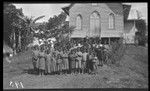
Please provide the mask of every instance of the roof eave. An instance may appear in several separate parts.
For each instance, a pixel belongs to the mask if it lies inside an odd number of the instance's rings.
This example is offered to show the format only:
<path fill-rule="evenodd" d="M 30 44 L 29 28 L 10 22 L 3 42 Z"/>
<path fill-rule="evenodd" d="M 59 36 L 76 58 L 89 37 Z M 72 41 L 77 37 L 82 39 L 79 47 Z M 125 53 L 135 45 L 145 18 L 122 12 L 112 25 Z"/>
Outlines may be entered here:
<path fill-rule="evenodd" d="M 69 14 L 69 12 L 68 7 L 65 7 L 61 9 L 67 14 L 68 16 Z"/>
<path fill-rule="evenodd" d="M 124 20 L 127 21 L 128 19 L 129 13 L 131 9 L 131 5 L 123 4 L 123 13 L 125 14 L 125 11 L 127 14 L 126 18 L 125 15 L 124 15 Z"/>
<path fill-rule="evenodd" d="M 70 9 L 74 4 L 75 3 L 71 3 L 69 6 L 65 7 L 62 8 L 63 11 L 68 15 L 69 15 L 69 11 Z"/>

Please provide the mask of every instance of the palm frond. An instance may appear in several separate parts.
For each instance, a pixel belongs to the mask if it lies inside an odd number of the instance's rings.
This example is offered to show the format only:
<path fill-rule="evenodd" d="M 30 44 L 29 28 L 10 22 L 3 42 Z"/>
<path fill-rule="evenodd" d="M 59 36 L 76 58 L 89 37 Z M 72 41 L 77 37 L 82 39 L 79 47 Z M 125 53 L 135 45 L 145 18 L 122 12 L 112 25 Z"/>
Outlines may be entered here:
<path fill-rule="evenodd" d="M 17 14 L 17 16 L 25 22 L 27 22 L 25 17 L 21 16 Z"/>
<path fill-rule="evenodd" d="M 40 16 L 36 18 L 31 22 L 34 23 L 38 20 L 46 16 L 43 16 L 45 15 L 41 16 Z"/>

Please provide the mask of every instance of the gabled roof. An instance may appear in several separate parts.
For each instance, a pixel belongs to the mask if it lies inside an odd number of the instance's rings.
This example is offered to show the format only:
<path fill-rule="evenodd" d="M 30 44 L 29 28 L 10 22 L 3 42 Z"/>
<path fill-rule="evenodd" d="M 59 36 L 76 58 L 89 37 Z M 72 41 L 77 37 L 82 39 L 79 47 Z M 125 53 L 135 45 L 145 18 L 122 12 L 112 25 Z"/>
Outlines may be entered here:
<path fill-rule="evenodd" d="M 122 6 L 122 4 L 120 3 L 106 3 L 106 4 L 114 13 L 118 15 L 122 15 L 123 13 L 122 9 L 123 11 L 123 8 L 119 8 L 115 6 Z"/>
<path fill-rule="evenodd" d="M 122 12 L 123 12 L 124 15 L 124 20 L 127 20 L 129 14 L 130 8 L 131 10 L 131 5 L 121 4 L 121 3 L 119 4 L 124 6 L 123 7 L 123 11 L 122 10 L 122 9 L 118 9 L 117 7 L 113 7 L 117 5 L 115 4 L 119 5 L 116 3 L 106 3 L 111 10 L 115 13 L 118 14 L 122 14 Z M 69 11 L 71 7 L 72 9 L 72 6 L 76 3 L 71 3 L 70 5 L 62 8 L 63 9 L 65 13 L 69 15 Z"/>
<path fill-rule="evenodd" d="M 123 10 L 124 14 L 124 20 L 126 21 L 128 19 L 129 13 L 131 9 L 131 5 L 128 5 L 124 4 L 123 7 L 124 12 Z"/>
<path fill-rule="evenodd" d="M 69 12 L 70 8 L 76 3 L 71 3 L 70 5 L 62 8 L 62 11 L 63 9 L 65 13 L 69 15 Z"/>

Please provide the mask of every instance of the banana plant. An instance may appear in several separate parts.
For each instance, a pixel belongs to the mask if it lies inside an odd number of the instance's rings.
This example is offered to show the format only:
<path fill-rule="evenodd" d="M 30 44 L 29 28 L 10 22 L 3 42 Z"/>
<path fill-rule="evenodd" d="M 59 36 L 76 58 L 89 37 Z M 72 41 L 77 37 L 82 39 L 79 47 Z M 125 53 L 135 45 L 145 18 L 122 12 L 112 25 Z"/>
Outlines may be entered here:
<path fill-rule="evenodd" d="M 25 16 L 16 15 L 25 22 L 30 29 L 34 31 L 34 29 L 33 28 L 37 20 L 41 19 L 46 16 L 43 15 L 38 17 L 32 20 L 32 18 L 24 17 Z"/>
<path fill-rule="evenodd" d="M 32 16 L 31 18 L 25 16 L 21 16 L 18 14 L 17 16 L 25 23 L 26 27 L 25 26 L 26 29 L 24 30 L 29 31 L 27 33 L 29 33 L 30 32 L 33 38 L 33 34 L 36 30 L 34 28 L 36 21 L 43 18 L 44 17 L 46 16 L 43 15 L 36 18 L 34 20 Z M 21 45 L 21 44 L 21 32 L 19 36 L 20 40 L 19 42 L 20 42 L 19 44 Z M 28 35 L 29 34 L 27 34 L 27 35 Z"/>

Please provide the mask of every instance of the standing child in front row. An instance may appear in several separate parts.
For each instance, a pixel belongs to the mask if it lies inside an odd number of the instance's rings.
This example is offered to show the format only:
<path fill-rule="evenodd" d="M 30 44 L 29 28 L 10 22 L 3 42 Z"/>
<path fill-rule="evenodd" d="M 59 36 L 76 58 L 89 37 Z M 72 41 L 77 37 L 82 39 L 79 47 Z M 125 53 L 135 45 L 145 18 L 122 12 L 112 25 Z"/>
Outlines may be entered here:
<path fill-rule="evenodd" d="M 36 71 L 36 73 L 40 73 L 38 71 L 38 65 L 37 67 L 38 61 L 38 56 L 39 50 L 38 52 L 38 47 L 35 46 L 32 54 L 33 56 L 32 55 L 32 60 L 34 71 Z"/>
<path fill-rule="evenodd" d="M 72 74 L 76 73 L 75 72 L 75 51 L 73 50 L 71 50 L 68 56 L 69 56 L 68 59 L 69 57 L 68 61 L 69 59 L 69 72 Z"/>
<path fill-rule="evenodd" d="M 71 58 L 72 56 L 71 62 L 72 60 L 71 64 L 72 63 L 71 65 L 72 69 L 72 74 L 75 74 L 76 72 L 76 50 L 72 50 L 73 52 Z"/>
<path fill-rule="evenodd" d="M 68 58 L 68 54 L 66 48 L 63 52 L 62 58 L 63 56 L 64 69 L 65 73 L 64 71 L 65 75 L 69 69 Z"/>
<path fill-rule="evenodd" d="M 79 74 L 82 73 L 82 68 L 81 70 L 82 66 L 81 68 L 82 64 L 81 66 L 82 58 L 83 54 L 82 53 L 80 49 L 81 48 L 77 48 L 77 53 L 76 51 L 77 57 L 76 59 L 78 60 L 78 66 L 77 70 Z"/>
<path fill-rule="evenodd" d="M 82 56 L 83 54 L 82 61 L 82 73 L 85 73 L 86 69 L 87 56 L 88 54 L 86 48 L 85 50 L 84 48 L 83 52 Z"/>
<path fill-rule="evenodd" d="M 98 67 L 98 61 L 99 61 L 96 55 L 96 53 L 93 53 L 93 58 L 92 62 L 93 66 L 93 70 L 94 74 L 95 74 Z"/>
<path fill-rule="evenodd" d="M 58 74 L 61 74 L 62 72 L 62 58 L 60 54 L 57 55 L 57 59 L 56 62 L 57 60 L 56 66 L 57 64 L 57 68 Z"/>
<path fill-rule="evenodd" d="M 53 52 L 52 53 L 51 65 L 52 73 L 56 73 L 57 70 L 56 65 L 57 61 L 56 60 L 56 54 L 57 53 Z"/>
<path fill-rule="evenodd" d="M 44 54 L 44 49 L 41 45 L 41 47 L 39 55 L 39 73 L 41 76 L 45 74 L 45 67 L 46 69 L 45 65 L 46 66 L 45 62 L 46 64 L 45 52 Z"/>
<path fill-rule="evenodd" d="M 52 56 L 50 52 L 50 50 L 46 50 L 46 70 L 45 68 L 46 74 L 48 74 L 52 72 L 51 66 L 52 62 L 51 63 L 52 59 Z"/>

